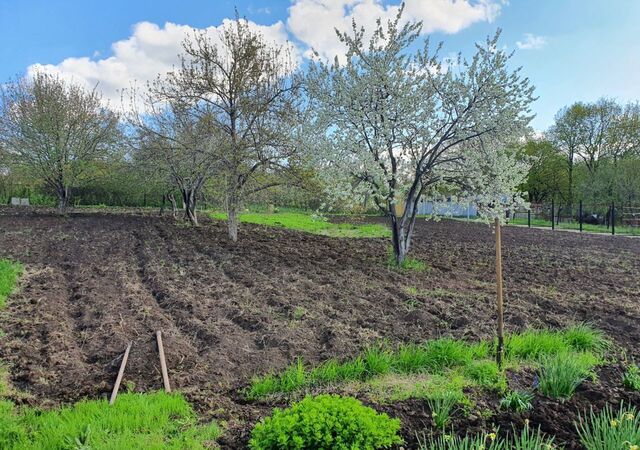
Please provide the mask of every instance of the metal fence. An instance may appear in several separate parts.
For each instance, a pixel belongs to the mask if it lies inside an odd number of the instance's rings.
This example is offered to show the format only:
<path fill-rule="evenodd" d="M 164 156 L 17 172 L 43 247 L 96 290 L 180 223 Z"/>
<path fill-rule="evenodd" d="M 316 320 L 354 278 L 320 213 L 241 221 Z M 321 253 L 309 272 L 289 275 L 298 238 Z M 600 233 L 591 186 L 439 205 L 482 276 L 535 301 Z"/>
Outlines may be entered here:
<path fill-rule="evenodd" d="M 511 218 L 511 222 L 518 225 L 525 225 L 531 227 L 547 227 L 553 229 L 562 229 L 583 232 L 591 232 L 627 235 L 640 235 L 640 205 L 617 205 L 613 203 L 589 203 L 580 201 L 572 204 L 564 203 L 558 203 L 553 201 L 549 203 L 532 203 L 529 210 L 516 211 Z"/>

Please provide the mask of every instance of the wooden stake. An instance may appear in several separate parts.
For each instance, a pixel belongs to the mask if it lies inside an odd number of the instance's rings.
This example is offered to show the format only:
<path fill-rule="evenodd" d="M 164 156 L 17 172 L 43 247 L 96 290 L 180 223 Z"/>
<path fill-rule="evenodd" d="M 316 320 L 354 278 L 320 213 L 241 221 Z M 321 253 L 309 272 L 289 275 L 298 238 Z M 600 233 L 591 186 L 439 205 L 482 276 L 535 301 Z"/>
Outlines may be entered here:
<path fill-rule="evenodd" d="M 497 331 L 498 343 L 496 355 L 496 361 L 500 369 L 502 365 L 504 347 L 504 319 L 503 315 L 504 311 L 503 298 L 503 287 L 502 264 L 501 239 L 501 227 L 499 219 L 495 218 L 495 225 L 496 247 L 496 268 L 497 290 L 497 312 L 498 316 L 497 325 Z"/>
<path fill-rule="evenodd" d="M 162 331 L 158 330 L 156 335 L 157 337 L 157 341 L 159 352 L 161 368 L 164 386 L 166 392 L 170 394 L 171 390 L 167 370 L 164 351 L 163 346 L 161 332 Z"/>
<path fill-rule="evenodd" d="M 129 354 L 130 350 L 132 346 L 132 342 L 130 342 L 127 347 L 122 360 L 121 364 L 109 402 L 110 405 L 113 405 L 117 396 L 120 385 L 123 377 Z"/>

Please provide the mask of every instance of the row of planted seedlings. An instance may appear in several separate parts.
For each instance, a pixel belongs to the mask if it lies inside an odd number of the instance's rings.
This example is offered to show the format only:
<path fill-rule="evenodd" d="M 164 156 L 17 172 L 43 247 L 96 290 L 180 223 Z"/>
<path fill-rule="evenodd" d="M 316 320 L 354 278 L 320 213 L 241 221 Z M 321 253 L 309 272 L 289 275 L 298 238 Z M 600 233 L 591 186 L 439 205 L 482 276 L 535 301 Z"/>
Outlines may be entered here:
<path fill-rule="evenodd" d="M 465 392 L 478 389 L 498 392 L 502 397 L 499 407 L 521 412 L 531 409 L 535 391 L 559 401 L 568 400 L 586 378 L 596 379 L 595 367 L 604 364 L 611 349 L 611 344 L 601 332 L 583 323 L 562 330 L 530 330 L 505 336 L 505 364 L 501 370 L 494 361 L 495 345 L 489 341 L 471 343 L 450 338 L 441 338 L 421 344 L 405 344 L 395 347 L 383 343 L 369 348 L 360 356 L 344 361 L 330 360 L 316 367 L 307 367 L 300 358 L 281 374 L 269 374 L 255 378 L 244 393 L 249 400 L 257 400 L 280 397 L 305 399 L 284 410 L 275 408 L 273 416 L 263 419 L 253 430 L 250 447 L 254 449 L 313 448 L 387 448 L 403 442 L 399 435 L 400 422 L 363 405 L 357 399 L 335 395 L 304 395 L 338 386 L 340 392 L 363 393 L 377 402 L 394 401 L 412 397 L 425 399 L 431 413 L 432 429 L 418 433 L 417 439 L 421 449 L 528 449 L 561 448 L 554 443 L 554 438 L 529 427 L 528 421 L 522 430 L 493 430 L 481 435 L 456 436 L 451 424 L 455 412 L 468 413 L 474 404 Z M 586 449 L 640 449 L 640 420 L 634 408 L 623 404 L 619 410 L 605 408 L 600 415 L 585 413 L 575 429 Z M 513 391 L 509 389 L 506 372 L 535 371 L 534 383 L 528 391 Z M 633 363 L 625 374 L 624 385 L 640 391 L 640 369 Z"/>

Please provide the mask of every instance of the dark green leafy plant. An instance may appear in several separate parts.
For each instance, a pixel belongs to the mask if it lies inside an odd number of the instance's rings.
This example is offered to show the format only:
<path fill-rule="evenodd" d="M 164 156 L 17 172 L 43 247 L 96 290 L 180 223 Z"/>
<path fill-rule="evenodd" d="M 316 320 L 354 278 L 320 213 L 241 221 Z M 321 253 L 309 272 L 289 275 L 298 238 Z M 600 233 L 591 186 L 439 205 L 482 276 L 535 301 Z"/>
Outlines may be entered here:
<path fill-rule="evenodd" d="M 271 416 L 264 419 L 254 427 L 249 445 L 252 450 L 294 449 L 343 450 L 359 449 L 364 450 L 384 449 L 403 442 L 398 435 L 400 422 L 363 405 L 357 399 L 332 395 L 320 395 L 316 397 L 308 397 L 284 410 L 276 408 Z"/>
<path fill-rule="evenodd" d="M 499 406 L 503 409 L 507 409 L 512 410 L 518 412 L 523 412 L 532 409 L 533 394 L 528 392 L 518 391 L 510 391 L 501 401 Z"/>

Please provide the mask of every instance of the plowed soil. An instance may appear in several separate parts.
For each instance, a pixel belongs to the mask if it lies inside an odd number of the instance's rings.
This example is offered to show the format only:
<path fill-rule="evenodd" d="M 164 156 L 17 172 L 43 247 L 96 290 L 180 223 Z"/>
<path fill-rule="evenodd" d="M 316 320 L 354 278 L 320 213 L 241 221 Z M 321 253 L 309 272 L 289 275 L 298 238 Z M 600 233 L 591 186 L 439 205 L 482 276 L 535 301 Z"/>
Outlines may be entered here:
<path fill-rule="evenodd" d="M 154 331 L 162 330 L 172 386 L 186 394 L 205 419 L 226 420 L 228 428 L 221 446 L 242 449 L 253 424 L 276 404 L 246 402 L 239 393 L 254 375 L 283 369 L 299 357 L 312 365 L 332 357 L 347 358 L 381 338 L 394 342 L 417 342 L 443 335 L 473 339 L 490 337 L 494 329 L 494 237 L 489 226 L 458 221 L 418 222 L 412 255 L 430 265 L 429 272 L 400 272 L 387 268 L 387 239 L 341 239 L 243 224 L 237 244 L 227 240 L 224 223 L 207 221 L 195 229 L 158 216 L 78 213 L 63 217 L 37 210 L 0 210 L 0 257 L 19 260 L 27 271 L 0 317 L 0 359 L 8 365 L 13 385 L 25 393 L 14 400 L 44 406 L 109 395 L 126 343 L 134 341 L 124 382 L 128 389 L 148 391 L 162 388 Z M 640 358 L 640 239 L 507 227 L 503 232 L 506 290 L 506 328 L 514 331 L 529 327 L 559 327 L 586 320 L 607 333 L 631 357 Z M 620 387 L 620 367 L 605 368 L 598 383 L 586 383 L 572 401 L 562 404 L 539 397 L 530 422 L 556 434 L 571 448 L 578 448 L 571 433 L 575 416 L 590 404 L 601 407 L 606 401 L 640 403 L 639 396 Z M 404 418 L 404 433 L 411 446 L 416 432 L 429 425 L 425 402 L 414 400 L 377 408 Z M 525 420 L 497 412 L 497 399 L 488 399 L 485 407 L 496 411 L 498 425 Z M 460 418 L 459 429 L 484 429 L 491 421 Z"/>

